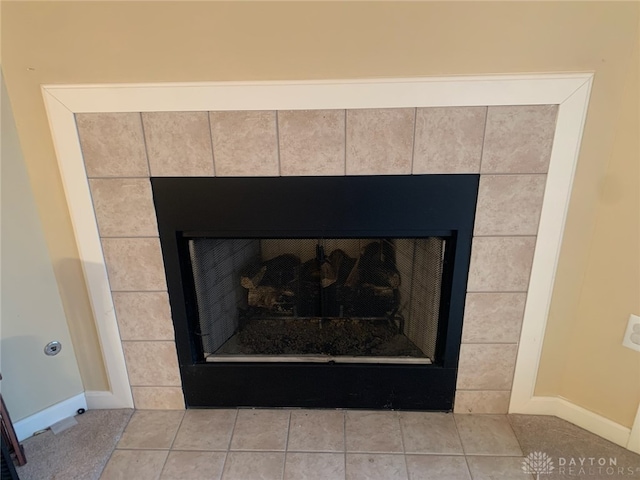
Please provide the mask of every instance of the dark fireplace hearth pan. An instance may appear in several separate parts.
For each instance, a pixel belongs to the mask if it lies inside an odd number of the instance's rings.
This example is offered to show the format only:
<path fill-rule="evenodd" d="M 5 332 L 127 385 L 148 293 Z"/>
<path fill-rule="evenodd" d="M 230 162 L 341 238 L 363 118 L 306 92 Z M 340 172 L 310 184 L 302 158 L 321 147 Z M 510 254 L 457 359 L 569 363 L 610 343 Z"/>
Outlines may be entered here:
<path fill-rule="evenodd" d="M 453 406 L 479 176 L 459 174 L 453 175 L 310 177 L 240 178 L 187 178 L 155 177 L 151 178 L 185 400 L 188 408 L 243 407 L 292 407 L 388 409 L 450 411 Z M 198 313 L 187 242 L 189 238 L 420 238 L 433 236 L 446 237 L 449 245 L 445 257 L 435 358 L 432 364 L 225 362 L 207 362 L 198 335 Z"/>
<path fill-rule="evenodd" d="M 430 365 L 399 365 L 303 364 L 251 364 L 211 364 L 190 366 L 182 369 L 186 403 L 190 407 L 288 407 L 311 408 L 344 408 L 451 411 L 455 390 L 455 369 L 434 368 Z M 203 385 L 209 385 L 209 389 L 197 388 Z"/>

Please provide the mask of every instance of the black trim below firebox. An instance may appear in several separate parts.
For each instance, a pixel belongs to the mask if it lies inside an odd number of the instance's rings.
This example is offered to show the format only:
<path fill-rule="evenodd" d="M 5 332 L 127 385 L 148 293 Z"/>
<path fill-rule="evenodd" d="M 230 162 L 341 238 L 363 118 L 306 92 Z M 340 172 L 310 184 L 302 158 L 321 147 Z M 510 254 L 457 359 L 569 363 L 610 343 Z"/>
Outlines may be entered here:
<path fill-rule="evenodd" d="M 289 177 L 267 178 L 177 178 L 157 177 L 151 178 L 185 399 L 188 407 L 308 407 L 431 410 L 448 411 L 452 409 L 454 396 L 479 175 L 423 175 L 418 176 Z M 443 291 L 450 285 L 450 296 L 441 301 L 441 326 L 437 340 L 436 363 L 432 365 L 415 365 L 280 363 L 206 363 L 202 357 L 201 345 L 194 336 L 198 322 L 186 238 L 200 236 L 216 238 L 328 238 L 425 237 L 447 235 L 449 246 L 445 255 Z"/>

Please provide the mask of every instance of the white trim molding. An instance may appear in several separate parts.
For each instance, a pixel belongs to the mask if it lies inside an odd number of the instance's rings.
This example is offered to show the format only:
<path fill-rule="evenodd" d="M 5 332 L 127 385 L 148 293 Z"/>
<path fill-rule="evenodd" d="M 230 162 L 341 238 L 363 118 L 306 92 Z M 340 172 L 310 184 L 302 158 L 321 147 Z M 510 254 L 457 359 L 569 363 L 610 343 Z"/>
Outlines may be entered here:
<path fill-rule="evenodd" d="M 80 408 L 87 410 L 87 404 L 84 393 L 82 393 L 61 402 L 60 402 L 32 415 L 14 423 L 14 428 L 19 441 L 31 437 L 34 433 L 48 428 L 52 425 L 66 418 L 74 416 Z"/>
<path fill-rule="evenodd" d="M 86 400 L 88 409 L 109 409 L 132 408 L 132 405 L 127 404 L 122 400 L 127 400 L 118 397 L 117 395 L 110 391 L 85 391 Z"/>
<path fill-rule="evenodd" d="M 91 303 L 110 387 L 115 401 L 109 408 L 133 408 L 133 400 L 120 339 L 118 327 L 96 220 L 93 208 L 79 140 L 76 128 L 75 113 L 45 90 L 44 99 L 62 179 L 69 207 L 78 249 Z"/>
<path fill-rule="evenodd" d="M 133 407 L 130 388 L 103 256 L 74 118 L 74 113 L 119 112 L 305 109 L 471 106 L 554 104 L 559 106 L 557 123 L 535 252 L 509 410 L 514 413 L 531 413 L 536 404 L 534 392 L 548 314 L 575 170 L 579 152 L 593 78 L 593 73 L 518 75 L 356 80 L 269 82 L 250 83 L 246 82 L 92 85 L 46 85 L 42 88 L 65 191 L 104 356 L 112 397 L 92 392 L 90 404 Z"/>
<path fill-rule="evenodd" d="M 632 426 L 626 448 L 640 455 L 640 403 L 639 403 L 637 411 L 634 422 Z"/>
<path fill-rule="evenodd" d="M 74 113 L 236 110 L 340 109 L 462 106 L 563 104 L 576 90 L 591 82 L 592 73 L 578 74 L 474 76 L 349 80 L 256 82 L 176 83 L 150 84 L 46 85 L 42 88 Z"/>
<path fill-rule="evenodd" d="M 591 87 L 591 79 L 565 99 L 559 106 L 555 135 L 552 150 L 531 276 L 520 340 L 509 411 L 515 413 L 521 413 L 529 401 L 533 398 L 555 278 L 574 176 L 578 158 Z"/>

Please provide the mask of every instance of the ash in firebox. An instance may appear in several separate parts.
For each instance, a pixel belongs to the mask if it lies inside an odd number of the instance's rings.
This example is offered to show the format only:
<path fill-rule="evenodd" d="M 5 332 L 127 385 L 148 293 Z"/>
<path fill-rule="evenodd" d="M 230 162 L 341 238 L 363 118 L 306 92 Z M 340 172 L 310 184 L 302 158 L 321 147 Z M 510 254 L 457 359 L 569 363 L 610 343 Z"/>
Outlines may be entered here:
<path fill-rule="evenodd" d="M 397 332 L 398 328 L 392 321 L 349 318 L 276 318 L 266 319 L 250 319 L 240 332 L 219 349 L 215 354 L 268 355 L 307 355 L 354 356 L 397 356 L 426 357 L 407 337 Z"/>

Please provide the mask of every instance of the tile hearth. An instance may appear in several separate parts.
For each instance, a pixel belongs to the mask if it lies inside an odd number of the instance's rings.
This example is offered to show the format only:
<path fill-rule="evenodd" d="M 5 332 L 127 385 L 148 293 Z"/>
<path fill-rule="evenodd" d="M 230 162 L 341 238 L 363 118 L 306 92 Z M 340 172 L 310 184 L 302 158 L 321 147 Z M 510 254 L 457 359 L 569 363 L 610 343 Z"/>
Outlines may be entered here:
<path fill-rule="evenodd" d="M 545 479 L 578 478 L 565 467 L 561 471 L 559 458 L 601 457 L 616 458 L 619 466 L 633 469 L 633 476 L 640 475 L 640 457 L 557 418 L 519 415 L 459 415 L 423 412 L 382 412 L 327 410 L 230 410 L 135 411 L 100 479 L 110 480 L 123 478 L 200 480 L 358 480 L 477 480 L 486 479 L 517 480 L 535 477 L 522 472 L 523 458 L 533 451 L 545 451 L 556 464 L 555 471 Z"/>
<path fill-rule="evenodd" d="M 460 359 L 455 411 L 469 413 L 507 413 L 519 338 L 557 114 L 557 105 L 531 106 L 426 108 L 245 112 L 173 112 L 76 114 L 76 120 L 135 404 L 140 409 L 184 409 L 158 233 L 149 180 L 150 176 L 259 176 L 388 175 L 439 173 L 480 173 L 480 183 Z"/>

